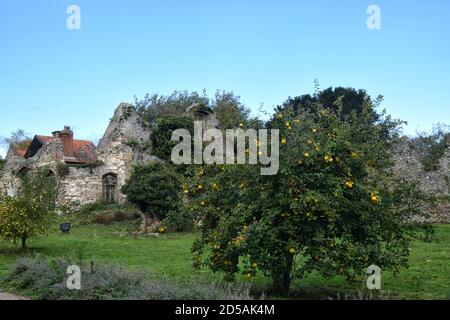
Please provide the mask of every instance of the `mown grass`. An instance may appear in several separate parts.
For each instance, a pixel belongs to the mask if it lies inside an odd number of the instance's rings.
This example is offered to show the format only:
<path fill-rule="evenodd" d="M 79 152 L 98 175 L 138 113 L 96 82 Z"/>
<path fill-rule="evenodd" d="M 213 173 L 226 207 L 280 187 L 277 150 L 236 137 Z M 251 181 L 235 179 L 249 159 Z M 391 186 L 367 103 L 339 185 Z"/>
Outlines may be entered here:
<path fill-rule="evenodd" d="M 97 263 L 114 263 L 126 266 L 132 269 L 147 269 L 174 279 L 185 279 L 193 277 L 199 277 L 211 280 L 220 280 L 222 276 L 218 274 L 214 274 L 208 270 L 194 271 L 192 267 L 192 259 L 191 248 L 196 234 L 171 234 L 163 235 L 158 238 L 134 237 L 129 234 L 130 222 L 121 222 L 107 226 L 97 225 L 75 225 L 70 234 L 62 235 L 55 227 L 49 235 L 30 242 L 28 252 L 23 254 L 17 245 L 5 242 L 0 242 L 0 275 L 5 274 L 11 267 L 16 259 L 24 255 L 40 254 L 50 257 L 62 257 L 75 261 L 86 261 L 93 260 Z M 388 272 L 382 272 L 382 281 L 383 297 L 393 299 L 444 299 L 450 294 L 450 225 L 437 225 L 435 238 L 431 243 L 415 242 L 411 244 L 410 267 L 403 269 L 397 277 Z M 293 281 L 291 298 L 298 299 L 320 299 L 335 298 L 351 291 L 362 290 L 364 283 L 349 283 L 340 277 L 325 279 L 316 274 L 308 274 L 305 279 Z M 270 280 L 260 275 L 253 279 L 253 292 L 257 297 L 263 292 L 268 290 Z M 247 281 L 239 276 L 238 281 Z"/>

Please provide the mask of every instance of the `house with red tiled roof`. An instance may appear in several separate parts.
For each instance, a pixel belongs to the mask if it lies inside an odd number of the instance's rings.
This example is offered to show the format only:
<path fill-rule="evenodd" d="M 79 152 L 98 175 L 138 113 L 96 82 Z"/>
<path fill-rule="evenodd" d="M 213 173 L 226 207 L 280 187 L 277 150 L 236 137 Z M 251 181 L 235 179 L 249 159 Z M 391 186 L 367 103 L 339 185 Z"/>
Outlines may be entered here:
<path fill-rule="evenodd" d="M 102 201 L 122 203 L 126 198 L 120 191 L 131 171 L 134 164 L 156 160 L 156 157 L 151 156 L 150 150 L 136 150 L 135 145 L 136 141 L 148 144 L 150 133 L 146 127 L 139 121 L 139 116 L 131 104 L 121 103 L 117 109 L 98 147 L 89 140 L 77 139 L 69 126 L 65 126 L 62 130 L 54 131 L 49 135 L 36 134 L 27 148 L 11 147 L 6 157 L 6 162 L 0 173 L 0 193 L 7 194 L 13 196 L 20 185 L 22 175 L 38 170 L 46 170 L 48 176 L 55 177 L 58 188 L 58 202 L 60 206 L 71 204 L 80 205 Z"/>
<path fill-rule="evenodd" d="M 84 164 L 97 161 L 97 148 L 91 141 L 74 139 L 73 131 L 71 130 L 69 126 L 65 126 L 63 131 L 54 131 L 51 136 L 36 135 L 32 140 L 30 145 L 23 155 L 23 157 L 27 159 L 32 157 L 45 145 L 50 142 L 57 141 L 61 141 L 63 145 L 63 161 L 68 164 Z"/>

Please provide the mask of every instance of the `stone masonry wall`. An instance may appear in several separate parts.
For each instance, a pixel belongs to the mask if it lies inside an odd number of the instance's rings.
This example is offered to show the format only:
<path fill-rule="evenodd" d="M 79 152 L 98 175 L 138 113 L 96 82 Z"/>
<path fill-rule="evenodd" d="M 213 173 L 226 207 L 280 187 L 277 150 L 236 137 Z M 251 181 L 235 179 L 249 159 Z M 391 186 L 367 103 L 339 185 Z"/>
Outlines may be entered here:
<path fill-rule="evenodd" d="M 417 182 L 421 190 L 437 196 L 450 196 L 450 149 L 447 149 L 444 155 L 440 160 L 439 170 L 435 171 L 425 171 L 422 165 L 419 151 L 412 141 L 408 137 L 404 137 L 396 144 L 395 151 L 395 161 L 394 172 L 408 180 Z M 447 202 L 442 202 L 437 208 L 437 210 L 430 212 L 432 221 L 440 223 L 450 223 L 450 204 Z"/>

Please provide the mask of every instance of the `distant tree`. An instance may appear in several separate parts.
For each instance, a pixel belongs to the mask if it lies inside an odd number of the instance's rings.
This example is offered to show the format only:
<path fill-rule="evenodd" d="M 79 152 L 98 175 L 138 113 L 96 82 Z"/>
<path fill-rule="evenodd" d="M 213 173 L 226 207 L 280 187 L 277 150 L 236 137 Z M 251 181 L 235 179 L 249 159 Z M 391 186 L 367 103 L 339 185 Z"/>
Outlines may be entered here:
<path fill-rule="evenodd" d="M 17 129 L 16 131 L 11 133 L 10 137 L 1 139 L 0 142 L 3 146 L 4 145 L 9 148 L 14 148 L 15 150 L 22 149 L 27 149 L 30 144 L 32 139 L 31 138 L 23 129 Z"/>
<path fill-rule="evenodd" d="M 145 216 L 145 223 L 146 227 L 156 225 L 168 215 L 171 211 L 176 209 L 179 201 L 179 190 L 181 187 L 174 169 L 170 164 L 159 162 L 155 162 L 144 166 L 135 166 L 133 171 L 130 177 L 122 188 L 122 192 L 127 196 L 128 201 L 138 206 L 141 211 Z"/>
<path fill-rule="evenodd" d="M 39 170 L 39 171 L 23 176 L 21 184 L 16 197 L 5 197 L 0 200 L 0 238 L 13 241 L 21 240 L 22 248 L 25 249 L 27 239 L 35 237 L 46 232 L 49 226 L 55 217 L 56 183 L 53 176 L 49 176 L 47 170 Z"/>

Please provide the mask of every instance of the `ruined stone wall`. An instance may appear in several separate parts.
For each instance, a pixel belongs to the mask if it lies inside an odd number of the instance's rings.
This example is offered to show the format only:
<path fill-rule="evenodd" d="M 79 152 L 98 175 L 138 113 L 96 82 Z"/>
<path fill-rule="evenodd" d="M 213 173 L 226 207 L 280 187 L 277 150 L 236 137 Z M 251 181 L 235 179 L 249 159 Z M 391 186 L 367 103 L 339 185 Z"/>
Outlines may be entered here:
<path fill-rule="evenodd" d="M 0 179 L 2 182 L 4 193 L 9 196 L 14 196 L 20 186 L 21 181 L 19 177 L 21 173 L 25 173 L 28 171 L 32 171 L 41 168 L 45 168 L 56 174 L 57 170 L 55 164 L 63 158 L 63 144 L 59 141 L 52 141 L 41 148 L 34 157 L 27 159 L 18 156 L 10 149 L 6 158 L 7 161 L 3 169 L 2 175 Z"/>
<path fill-rule="evenodd" d="M 103 161 L 105 165 L 102 169 L 101 176 L 111 173 L 117 176 L 117 191 L 118 201 L 121 203 L 125 201 L 125 196 L 119 191 L 130 176 L 132 171 L 133 165 L 140 164 L 144 164 L 159 160 L 151 154 L 151 150 L 150 133 L 148 129 L 140 120 L 139 116 L 130 104 L 126 104 L 122 103 L 117 109 L 105 133 L 104 137 L 100 140 L 98 148 L 99 150 L 99 160 Z"/>
<path fill-rule="evenodd" d="M 58 179 L 58 194 L 57 205 L 60 206 L 69 205 L 77 207 L 83 205 L 98 202 L 102 200 L 102 178 L 96 169 L 69 167 L 67 175 Z"/>
<path fill-rule="evenodd" d="M 421 158 L 420 153 L 417 147 L 408 137 L 402 137 L 395 147 L 395 159 L 394 172 L 410 181 L 416 182 L 423 191 L 427 192 L 439 197 L 450 195 L 450 148 L 446 150 L 445 154 L 440 160 L 439 170 L 433 171 L 425 171 L 421 162 Z M 450 223 L 450 204 L 447 200 L 439 204 L 436 210 L 430 212 L 432 221 L 442 223 Z"/>

